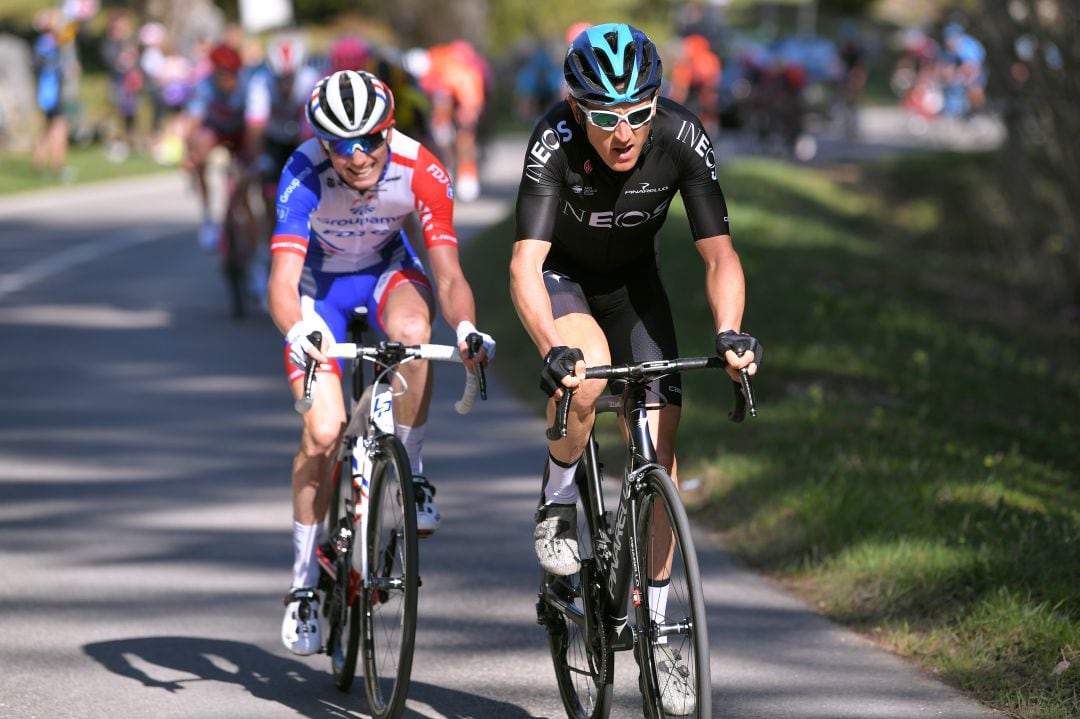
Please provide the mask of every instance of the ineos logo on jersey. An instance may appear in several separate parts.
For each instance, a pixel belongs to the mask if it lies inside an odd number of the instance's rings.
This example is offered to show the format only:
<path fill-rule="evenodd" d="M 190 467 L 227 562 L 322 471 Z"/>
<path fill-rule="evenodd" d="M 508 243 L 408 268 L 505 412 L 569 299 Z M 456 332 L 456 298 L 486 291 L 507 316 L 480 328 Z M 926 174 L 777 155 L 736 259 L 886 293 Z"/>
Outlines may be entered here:
<path fill-rule="evenodd" d="M 561 142 L 568 142 L 573 136 L 565 120 L 558 122 L 555 129 L 547 128 L 541 133 L 539 138 L 532 146 L 526 159 L 525 175 L 535 182 L 540 183 L 542 175 L 541 171 L 551 157 L 553 151 L 558 150 Z"/>
<path fill-rule="evenodd" d="M 562 214 L 574 217 L 578 222 L 597 228 L 632 228 L 658 218 L 662 218 L 667 210 L 672 198 L 668 198 L 650 211 L 633 210 L 617 213 L 613 211 L 589 211 L 584 209 L 580 211 L 568 202 L 564 201 Z"/>
<path fill-rule="evenodd" d="M 713 181 L 717 180 L 715 155 L 709 137 L 701 126 L 684 120 L 676 136 L 677 140 L 692 147 L 695 153 L 704 159 L 706 165 L 710 170 L 710 176 Z"/>

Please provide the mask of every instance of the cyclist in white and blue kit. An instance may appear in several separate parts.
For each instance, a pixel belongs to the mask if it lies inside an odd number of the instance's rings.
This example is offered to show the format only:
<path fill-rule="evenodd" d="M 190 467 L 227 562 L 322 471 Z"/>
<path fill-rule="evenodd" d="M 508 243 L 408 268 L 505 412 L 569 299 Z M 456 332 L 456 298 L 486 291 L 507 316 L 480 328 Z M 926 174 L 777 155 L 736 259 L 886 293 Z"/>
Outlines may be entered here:
<path fill-rule="evenodd" d="M 336 341 L 342 341 L 353 308 L 366 305 L 371 322 L 391 339 L 408 345 L 430 342 L 436 295 L 445 321 L 455 329 L 465 365 L 485 364 L 494 357 L 495 341 L 483 332 L 484 346 L 473 359 L 466 350 L 465 337 L 476 330 L 474 295 L 461 269 L 453 224 L 453 190 L 447 171 L 434 155 L 412 138 L 394 130 L 394 102 L 389 87 L 369 72 L 342 70 L 319 80 L 307 103 L 306 116 L 317 137 L 303 143 L 288 159 L 279 184 L 276 227 L 272 238 L 268 301 L 272 319 L 286 337 L 285 365 L 294 396 L 302 393 L 303 370 L 308 354 L 320 362 L 319 371 L 341 376 L 340 364 L 328 361 L 324 353 Z M 329 505 L 331 458 L 346 418 L 340 381 L 321 381 L 314 384 L 312 409 L 305 415 L 301 442 L 292 469 L 295 562 L 282 630 L 283 643 L 296 654 L 310 654 L 320 650 L 317 585 L 320 570 L 316 557 L 321 522 Z M 406 448 L 417 483 L 418 529 L 423 536 L 436 530 L 440 522 L 432 484 L 424 478 L 421 452 L 431 392 L 431 371 L 427 362 L 404 363 L 399 370 L 410 391 L 395 400 L 396 433 Z M 403 225 L 412 212 L 419 216 L 434 283 L 405 237 Z M 314 347 L 308 338 L 314 330 L 323 333 L 322 347 Z"/>

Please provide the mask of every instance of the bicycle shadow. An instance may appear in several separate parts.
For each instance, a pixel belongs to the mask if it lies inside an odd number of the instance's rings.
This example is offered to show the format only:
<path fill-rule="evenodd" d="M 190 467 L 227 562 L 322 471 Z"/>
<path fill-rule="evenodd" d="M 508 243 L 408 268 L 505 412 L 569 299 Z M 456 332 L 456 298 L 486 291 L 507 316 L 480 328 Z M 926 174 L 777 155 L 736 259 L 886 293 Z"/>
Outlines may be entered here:
<path fill-rule="evenodd" d="M 333 685 L 328 671 L 315 670 L 300 661 L 272 654 L 256 646 L 235 641 L 183 636 L 156 636 L 131 638 L 85 644 L 83 652 L 111 673 L 137 681 L 148 687 L 176 694 L 196 682 L 215 681 L 239 685 L 256 698 L 281 704 L 310 719 L 350 717 L 368 717 L 360 676 L 348 694 L 339 692 Z M 474 716 L 495 716 L 508 719 L 539 719 L 519 707 L 485 697 L 413 681 L 410 687 L 409 702 L 430 706 L 430 713 L 407 707 L 403 717 L 414 719 L 461 719 Z"/>

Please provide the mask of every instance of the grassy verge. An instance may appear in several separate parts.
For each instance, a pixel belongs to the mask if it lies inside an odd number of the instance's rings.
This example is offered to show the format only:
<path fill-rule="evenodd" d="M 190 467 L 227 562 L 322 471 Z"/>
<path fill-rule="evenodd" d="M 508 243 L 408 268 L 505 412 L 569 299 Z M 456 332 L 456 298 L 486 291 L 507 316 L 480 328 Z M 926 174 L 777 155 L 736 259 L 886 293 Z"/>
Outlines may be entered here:
<path fill-rule="evenodd" d="M 737 428 L 725 419 L 729 393 L 698 373 L 686 376 L 687 397 L 680 437 L 681 475 L 705 477 L 703 489 L 687 499 L 700 521 L 711 523 L 736 555 L 782 581 L 826 614 L 861 631 L 988 704 L 1027 719 L 1080 717 L 1080 457 L 1080 338 L 1075 327 L 1055 325 L 997 282 L 998 274 L 969 262 L 971 241 L 953 242 L 941 230 L 944 218 L 972 211 L 961 195 L 940 197 L 905 185 L 902 202 L 867 191 L 862 169 L 828 173 L 746 160 L 725 168 L 722 176 L 750 289 L 746 326 L 765 342 L 767 366 L 757 384 L 760 418 Z M 500 367 L 524 397 L 535 400 L 535 351 L 517 325 L 504 280 L 512 227 L 506 222 L 466 248 L 465 263 L 472 276 L 501 278 L 477 290 L 482 322 L 500 338 Z M 683 354 L 706 353 L 712 346 L 700 264 L 677 205 L 661 239 Z M 942 156 L 917 159 L 932 173 L 970 171 L 986 160 Z M 876 176 L 909 183 L 921 177 L 902 164 L 875 168 Z"/>
<path fill-rule="evenodd" d="M 133 154 L 123 163 L 114 163 L 106 159 L 103 146 L 93 145 L 85 148 L 73 148 L 69 151 L 68 164 L 73 170 L 71 176 L 62 180 L 50 172 L 40 172 L 33 167 L 30 154 L 25 152 L 0 152 L 0 165 L 4 168 L 0 175 L 0 195 L 59 186 L 66 184 L 80 184 L 163 171 L 176 171 L 175 167 L 165 167 L 144 156 Z"/>

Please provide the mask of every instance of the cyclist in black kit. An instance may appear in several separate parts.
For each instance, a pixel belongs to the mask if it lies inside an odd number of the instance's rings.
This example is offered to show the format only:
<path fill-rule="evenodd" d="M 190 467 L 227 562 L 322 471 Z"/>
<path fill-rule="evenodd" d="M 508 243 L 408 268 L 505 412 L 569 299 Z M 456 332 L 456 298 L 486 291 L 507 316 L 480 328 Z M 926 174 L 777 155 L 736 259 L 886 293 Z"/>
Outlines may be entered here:
<path fill-rule="evenodd" d="M 574 473 L 594 420 L 594 402 L 605 389 L 602 380 L 582 381 L 585 367 L 678 357 L 671 308 L 659 276 L 656 237 L 676 192 L 681 192 L 695 244 L 704 261 L 706 293 L 714 317 L 717 352 L 728 360 L 728 374 L 737 381 L 740 367 L 754 375 L 763 355 L 758 340 L 740 330 L 744 306 L 744 275 L 730 236 L 725 200 L 717 182 L 715 153 L 699 119 L 681 105 L 658 95 L 663 71 L 656 47 L 640 30 L 624 24 L 603 24 L 583 30 L 571 43 L 563 67 L 570 96 L 540 120 L 529 141 L 516 207 L 516 239 L 511 262 L 511 294 L 521 320 L 544 359 L 540 387 L 556 400 L 564 387 L 574 388 L 566 438 L 550 443 L 535 537 L 536 554 L 545 571 L 565 576 L 578 571 Z M 654 384 L 659 409 L 649 412 L 650 429 L 660 460 L 677 483 L 674 441 L 681 410 L 681 380 L 674 374 Z M 555 404 L 549 402 L 549 421 Z"/>

